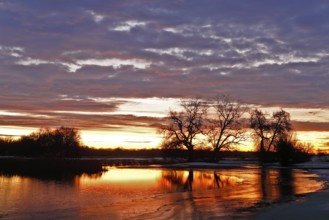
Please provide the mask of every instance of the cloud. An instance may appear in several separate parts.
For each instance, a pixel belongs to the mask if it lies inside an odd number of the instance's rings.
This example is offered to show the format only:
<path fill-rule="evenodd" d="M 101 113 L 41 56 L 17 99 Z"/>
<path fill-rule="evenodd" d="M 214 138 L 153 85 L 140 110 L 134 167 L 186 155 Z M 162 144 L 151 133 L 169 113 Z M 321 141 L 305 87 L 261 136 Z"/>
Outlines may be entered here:
<path fill-rule="evenodd" d="M 29 57 L 27 58 L 26 59 L 17 61 L 16 64 L 21 65 L 27 66 L 32 65 L 50 64 L 55 64 L 55 62 L 47 61 L 46 60 L 34 59 Z"/>
<path fill-rule="evenodd" d="M 164 106 L 175 106 L 179 100 L 171 99 L 160 99 L 156 98 L 144 99 L 131 99 L 90 97 L 70 96 L 65 94 L 61 94 L 55 99 L 49 100 L 42 105 L 35 106 L 34 103 L 29 100 L 30 105 L 15 105 L 15 101 L 1 107 L 7 110 L 0 110 L 0 119 L 3 125 L 17 126 L 22 125 L 30 127 L 44 127 L 73 126 L 82 129 L 106 129 L 112 131 L 121 131 L 127 129 L 139 128 L 158 129 L 162 122 L 162 117 L 166 116 L 168 109 Z"/>
<path fill-rule="evenodd" d="M 149 61 L 140 59 L 127 59 L 113 58 L 97 59 L 93 58 L 89 59 L 79 60 L 72 61 L 71 63 L 67 62 L 63 62 L 58 60 L 55 61 L 38 59 L 36 58 L 27 57 L 17 61 L 16 64 L 26 66 L 47 64 L 60 65 L 66 67 L 68 72 L 75 72 L 85 66 L 92 66 L 109 67 L 113 67 L 115 70 L 124 66 L 132 66 L 133 68 L 144 69 L 148 68 L 151 64 Z M 67 52 L 64 54 L 68 54 Z"/>
<path fill-rule="evenodd" d="M 91 10 L 87 10 L 86 12 L 91 15 L 94 21 L 94 22 L 99 23 L 106 17 L 100 14 L 98 14 Z"/>
<path fill-rule="evenodd" d="M 125 60 L 116 58 L 112 58 L 108 59 L 97 59 L 79 60 L 75 63 L 80 66 L 93 65 L 105 67 L 110 66 L 114 68 L 115 69 L 119 68 L 123 66 L 132 66 L 135 68 L 141 69 L 145 69 L 151 65 L 151 63 L 145 60 L 137 59 L 129 59 Z"/>
<path fill-rule="evenodd" d="M 294 130 L 295 128 L 298 131 L 318 131 L 320 132 L 325 131 L 329 131 L 329 123 L 327 122 L 307 122 L 293 121 Z"/>
<path fill-rule="evenodd" d="M 24 52 L 24 48 L 20 47 L 4 46 L 0 45 L 0 55 L 4 56 L 8 55 L 14 57 L 21 57 L 23 52 Z"/>
<path fill-rule="evenodd" d="M 27 57 L 27 58 L 20 60 L 17 61 L 16 64 L 26 66 L 31 66 L 35 65 L 36 66 L 46 64 L 57 65 L 65 67 L 65 69 L 69 72 L 75 72 L 82 67 L 80 66 L 82 65 L 78 65 L 74 63 L 68 63 L 57 61 L 53 61 L 37 59 L 34 59 L 30 57 Z"/>
<path fill-rule="evenodd" d="M 210 49 L 202 50 L 196 50 L 185 48 L 173 47 L 175 48 L 159 49 L 151 48 L 147 48 L 144 50 L 150 52 L 155 53 L 161 55 L 168 55 L 176 57 L 180 59 L 191 60 L 193 59 L 193 56 L 198 55 L 205 56 L 209 56 L 213 55 L 214 51 Z M 189 57 L 190 56 L 192 57 Z"/>
<path fill-rule="evenodd" d="M 30 2 L 20 0 L 1 2 L 0 37 L 0 91 L 1 111 L 25 114 L 26 115 L 1 115 L 12 123 L 19 124 L 18 117 L 26 118 L 25 123 L 38 125 L 47 124 L 54 125 L 59 118 L 68 119 L 73 116 L 75 123 L 84 126 L 103 127 L 103 117 L 95 113 L 119 111 L 123 115 L 131 114 L 135 117 L 150 115 L 155 118 L 164 114 L 152 105 L 163 105 L 166 110 L 173 103 L 167 102 L 137 102 L 133 99 L 146 100 L 154 98 L 165 98 L 212 97 L 220 93 L 230 94 L 248 103 L 264 106 L 278 106 L 305 109 L 327 109 L 329 105 L 328 93 L 329 77 L 328 73 L 329 65 L 329 5 L 320 0 L 309 1 L 305 0 L 287 2 L 275 0 L 247 2 L 232 0 L 212 1 L 202 4 L 197 0 L 183 1 L 118 1 L 110 2 L 102 0 L 97 2 L 80 1 L 78 8 L 73 1 L 52 2 L 48 1 L 36 1 Z M 315 116 L 305 114 L 311 121 L 307 124 L 306 119 L 298 124 L 299 129 L 311 129 L 322 130 L 327 129 L 325 124 L 314 124 L 327 121 L 326 111 L 322 111 Z M 88 122 L 86 118 L 92 114 L 99 119 Z M 31 115 L 46 115 L 52 118 L 38 118 Z M 104 103 L 98 100 L 113 100 Z M 133 108 L 139 106 L 138 110 Z"/>
<path fill-rule="evenodd" d="M 109 28 L 109 30 L 118 31 L 128 32 L 132 30 L 131 29 L 138 27 L 143 27 L 147 25 L 147 23 L 145 22 L 134 20 L 128 20 L 130 21 L 120 22 L 120 24 L 112 28 Z"/>
<path fill-rule="evenodd" d="M 252 67 L 256 67 L 256 68 L 260 67 L 264 65 L 283 65 L 291 63 L 315 63 L 321 60 L 319 57 L 299 57 L 294 54 L 294 53 L 290 53 L 288 54 L 276 55 L 278 56 L 271 58 L 273 59 L 268 58 L 263 60 L 259 60 L 252 63 L 251 66 Z"/>
<path fill-rule="evenodd" d="M 146 128 L 151 129 L 158 129 L 161 124 L 161 119 L 154 117 L 137 116 L 129 115 L 117 115 L 99 114 L 96 112 L 87 112 L 83 113 L 75 112 L 67 112 L 47 112 L 47 117 L 35 117 L 31 114 L 27 115 L 1 115 L 0 113 L 0 118 L 2 122 L 2 126 L 20 126 L 23 124 L 27 127 L 33 127 L 37 128 L 44 127 L 53 127 L 66 126 L 75 127 L 84 130 L 97 130 L 120 131 L 130 130 L 137 133 L 138 133 L 138 129 L 142 129 Z"/>

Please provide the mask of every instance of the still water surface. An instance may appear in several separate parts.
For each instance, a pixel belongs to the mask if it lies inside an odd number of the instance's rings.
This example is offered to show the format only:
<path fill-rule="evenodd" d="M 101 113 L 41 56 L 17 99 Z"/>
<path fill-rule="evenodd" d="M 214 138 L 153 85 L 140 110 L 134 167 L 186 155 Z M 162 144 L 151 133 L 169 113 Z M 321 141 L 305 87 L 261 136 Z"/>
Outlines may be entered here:
<path fill-rule="evenodd" d="M 296 195 L 317 191 L 323 187 L 323 183 L 317 179 L 316 175 L 303 170 L 283 169 L 262 169 L 258 167 L 249 168 L 208 170 L 143 169 L 115 168 L 111 167 L 108 171 L 101 174 L 90 176 L 85 175 L 55 180 L 47 180 L 29 177 L 0 175 L 0 219 L 145 219 L 217 219 L 248 218 L 260 207 L 275 202 L 288 201 L 292 199 L 296 199 Z"/>

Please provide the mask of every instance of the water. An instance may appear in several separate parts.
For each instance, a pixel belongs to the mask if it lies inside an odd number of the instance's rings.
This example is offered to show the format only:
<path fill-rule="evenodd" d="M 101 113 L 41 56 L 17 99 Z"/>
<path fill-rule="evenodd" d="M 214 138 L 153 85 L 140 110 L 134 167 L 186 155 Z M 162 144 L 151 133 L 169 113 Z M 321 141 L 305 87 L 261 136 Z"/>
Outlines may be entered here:
<path fill-rule="evenodd" d="M 223 219 L 248 218 L 260 207 L 276 202 L 282 202 L 300 198 L 296 195 L 317 191 L 323 187 L 323 183 L 317 179 L 316 175 L 303 170 L 283 169 L 262 169 L 258 167 L 210 170 L 192 170 L 113 168 L 104 173 L 90 176 L 84 175 L 80 176 L 63 178 L 59 180 L 48 180 L 36 178 L 19 176 L 0 176 L 0 219 L 132 219 Z"/>

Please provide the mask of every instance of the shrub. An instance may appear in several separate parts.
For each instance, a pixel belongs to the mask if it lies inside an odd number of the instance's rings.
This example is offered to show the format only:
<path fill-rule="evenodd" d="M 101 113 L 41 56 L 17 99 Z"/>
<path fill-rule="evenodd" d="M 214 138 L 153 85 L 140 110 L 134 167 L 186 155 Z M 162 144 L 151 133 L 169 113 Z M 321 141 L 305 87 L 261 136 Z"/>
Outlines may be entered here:
<path fill-rule="evenodd" d="M 297 163 L 305 162 L 311 159 L 311 155 L 310 153 L 313 147 L 309 144 L 302 144 L 298 143 L 296 139 L 292 138 L 281 138 L 276 144 L 276 151 L 278 160 L 282 166 L 288 166 Z"/>

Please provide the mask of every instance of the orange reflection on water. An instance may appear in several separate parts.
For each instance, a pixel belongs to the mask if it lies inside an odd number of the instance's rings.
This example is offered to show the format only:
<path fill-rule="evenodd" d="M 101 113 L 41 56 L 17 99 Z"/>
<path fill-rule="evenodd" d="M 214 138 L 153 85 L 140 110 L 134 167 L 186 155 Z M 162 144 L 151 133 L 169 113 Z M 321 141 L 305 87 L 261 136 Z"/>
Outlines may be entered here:
<path fill-rule="evenodd" d="M 224 175 L 217 171 L 195 171 L 189 170 L 191 171 L 177 170 L 163 170 L 162 173 L 161 186 L 169 191 L 197 191 L 221 188 L 243 182 L 243 179 L 237 177 L 232 175 L 233 176 Z"/>
<path fill-rule="evenodd" d="M 177 192 L 197 190 L 198 191 L 202 190 L 217 189 L 237 184 L 243 182 L 243 179 L 233 175 L 226 175 L 218 171 L 203 171 L 163 169 L 144 169 L 122 168 L 110 168 L 107 172 L 100 177 L 92 178 L 89 176 L 81 176 L 79 186 L 88 185 L 106 185 L 107 188 L 112 187 L 119 187 L 121 191 L 124 188 L 128 189 L 132 188 L 133 189 L 147 187 L 157 188 L 161 191 L 172 192 Z"/>
<path fill-rule="evenodd" d="M 145 169 L 129 169 L 131 168 L 124 169 L 110 168 L 107 172 L 102 175 L 101 178 L 89 178 L 88 176 L 84 176 L 80 178 L 80 187 L 87 185 L 91 185 L 95 186 L 97 185 L 102 186 L 100 185 L 106 186 L 107 189 L 112 189 L 119 188 L 120 191 L 125 189 L 130 190 L 131 188 L 136 189 L 137 187 L 140 191 L 143 188 L 148 189 L 151 187 L 157 187 L 159 184 L 159 179 L 161 179 L 161 170 Z"/>
<path fill-rule="evenodd" d="M 263 202 L 270 202 L 280 200 L 291 200 L 295 194 L 313 192 L 322 188 L 322 183 L 314 179 L 315 175 L 306 172 L 308 171 L 288 169 L 273 169 L 256 167 L 248 169 L 244 168 L 235 169 L 197 170 L 151 169 L 140 169 L 112 168 L 102 174 L 77 176 L 69 181 L 64 182 L 60 181 L 39 180 L 34 178 L 13 176 L 9 177 L 0 176 L 0 213 L 5 211 L 10 216 L 20 215 L 16 218 L 26 219 L 25 213 L 37 216 L 41 219 L 46 216 L 55 215 L 62 213 L 75 219 L 165 219 L 172 219 L 211 218 L 216 219 L 226 216 L 238 215 L 237 210 L 247 209 Z M 59 220 L 61 216 L 57 216 Z"/>
<path fill-rule="evenodd" d="M 244 180 L 237 175 L 238 173 L 227 171 L 201 170 L 203 171 L 165 169 L 142 169 L 112 168 L 99 179 L 91 179 L 87 177 L 80 178 L 80 191 L 91 190 L 93 195 L 98 195 L 98 197 L 107 197 L 108 207 L 96 207 L 81 209 L 81 215 L 93 215 L 90 213 L 108 212 L 111 208 L 111 213 L 115 213 L 123 218 L 132 219 L 136 216 L 136 219 L 147 219 L 152 218 L 159 219 L 171 218 L 171 214 L 177 218 L 189 218 L 195 210 L 208 209 L 204 206 L 211 207 L 215 204 L 219 204 L 234 197 L 238 197 L 238 191 L 235 192 L 234 187 L 242 184 Z M 222 207 L 217 212 L 223 212 Z"/>

